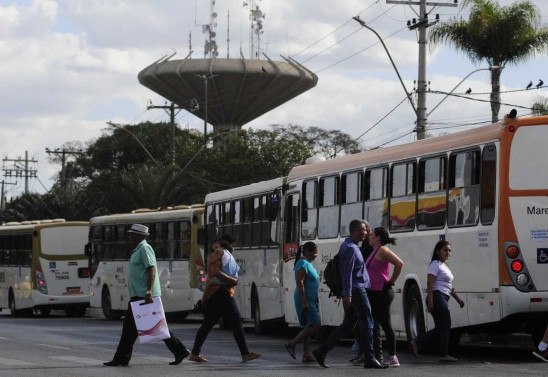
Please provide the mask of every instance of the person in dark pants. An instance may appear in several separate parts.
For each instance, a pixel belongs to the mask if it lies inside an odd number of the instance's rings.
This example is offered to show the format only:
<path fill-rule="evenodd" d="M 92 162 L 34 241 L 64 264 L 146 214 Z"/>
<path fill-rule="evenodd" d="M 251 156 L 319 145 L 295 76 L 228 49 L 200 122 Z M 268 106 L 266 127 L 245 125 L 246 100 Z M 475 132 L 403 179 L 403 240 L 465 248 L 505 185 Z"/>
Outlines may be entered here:
<path fill-rule="evenodd" d="M 215 241 L 212 245 L 212 251 L 208 257 L 207 262 L 208 279 L 204 291 L 203 301 L 205 302 L 206 307 L 202 324 L 198 330 L 195 339 L 194 345 L 189 360 L 196 362 L 209 362 L 207 358 L 200 354 L 203 345 L 209 333 L 215 325 L 221 316 L 232 329 L 234 338 L 238 346 L 243 363 L 256 359 L 262 355 L 248 351 L 243 330 L 242 319 L 234 298 L 235 287 L 238 283 L 238 275 L 239 267 L 231 253 L 227 250 L 231 247 L 225 239 Z"/>
<path fill-rule="evenodd" d="M 366 266 L 370 279 L 371 286 L 368 291 L 373 317 L 375 322 L 374 331 L 374 346 L 376 358 L 381 362 L 383 361 L 382 348 L 382 342 L 380 328 L 382 327 L 386 337 L 386 341 L 388 346 L 389 356 L 387 363 L 390 367 L 400 367 L 399 361 L 396 355 L 396 344 L 395 333 L 392 327 L 390 309 L 394 296 L 393 287 L 403 268 L 403 262 L 386 244 L 395 244 L 395 238 L 391 237 L 386 229 L 382 227 L 377 227 L 372 232 L 370 238 L 370 242 L 373 248 L 373 252 L 366 260 Z M 394 266 L 392 273 L 390 275 L 390 265 Z"/>
<path fill-rule="evenodd" d="M 462 309 L 465 304 L 457 294 L 452 286 L 453 275 L 446 262 L 450 257 L 452 249 L 450 242 L 443 240 L 439 240 L 435 246 L 430 264 L 427 273 L 427 311 L 430 312 L 434 320 L 435 327 L 431 330 L 416 339 L 410 341 L 410 347 L 416 358 L 422 345 L 432 341 L 438 340 L 440 359 L 441 362 L 456 362 L 457 359 L 449 355 L 449 337 L 451 325 L 451 317 L 448 304 L 451 295 L 456 300 Z"/>
<path fill-rule="evenodd" d="M 384 369 L 389 365 L 381 365 L 374 355 L 372 334 L 373 330 L 373 319 L 367 293 L 370 284 L 363 257 L 358 244 L 366 238 L 368 230 L 367 223 L 363 220 L 352 220 L 349 225 L 350 234 L 341 245 L 339 251 L 342 281 L 342 296 L 344 312 L 343 323 L 333 331 L 329 337 L 323 342 L 321 346 L 312 352 L 320 367 L 329 368 L 325 363 L 326 355 L 340 339 L 351 334 L 355 326 L 359 325 L 358 341 L 365 355 L 364 368 Z"/>
<path fill-rule="evenodd" d="M 154 251 L 150 245 L 146 242 L 146 238 L 149 234 L 148 227 L 140 224 L 133 224 L 128 232 L 130 246 L 134 249 L 129 262 L 128 283 L 130 302 L 144 300 L 146 304 L 153 303 L 152 297 L 159 297 L 161 293 L 160 285 L 158 276 L 156 272 L 156 260 Z M 121 337 L 114 357 L 111 361 L 103 363 L 106 366 L 126 366 L 128 365 L 132 355 L 133 346 L 138 336 L 130 303 L 125 314 Z M 170 332 L 170 338 L 164 339 L 164 343 L 173 354 L 176 359 L 169 365 L 177 365 L 181 363 L 183 359 L 190 354 L 189 350 Z"/>

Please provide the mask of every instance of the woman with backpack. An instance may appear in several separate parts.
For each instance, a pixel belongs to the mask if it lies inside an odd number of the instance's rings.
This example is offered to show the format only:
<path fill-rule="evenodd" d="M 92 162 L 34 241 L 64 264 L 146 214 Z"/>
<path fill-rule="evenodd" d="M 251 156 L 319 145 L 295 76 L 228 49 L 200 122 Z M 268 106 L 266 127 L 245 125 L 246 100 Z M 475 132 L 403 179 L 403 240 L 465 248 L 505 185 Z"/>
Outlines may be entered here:
<path fill-rule="evenodd" d="M 316 361 L 310 352 L 310 337 L 318 332 L 320 328 L 320 319 L 318 303 L 319 281 L 319 274 L 312 264 L 318 253 L 318 246 L 313 242 L 306 242 L 304 245 L 300 246 L 295 259 L 294 267 L 296 283 L 296 289 L 294 293 L 294 297 L 295 305 L 300 324 L 303 329 L 296 337 L 288 342 L 285 346 L 292 359 L 296 359 L 295 352 L 295 347 L 298 343 L 303 342 L 303 352 L 302 363 Z"/>

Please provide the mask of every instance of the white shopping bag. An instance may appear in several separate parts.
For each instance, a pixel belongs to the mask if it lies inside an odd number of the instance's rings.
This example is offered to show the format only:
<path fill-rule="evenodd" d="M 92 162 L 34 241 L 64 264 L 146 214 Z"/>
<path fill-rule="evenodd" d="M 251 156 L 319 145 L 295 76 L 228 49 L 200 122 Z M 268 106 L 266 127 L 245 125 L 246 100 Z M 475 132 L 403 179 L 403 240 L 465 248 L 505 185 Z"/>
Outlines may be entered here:
<path fill-rule="evenodd" d="M 131 302 L 131 306 L 140 344 L 170 338 L 169 331 L 161 299 L 160 297 L 153 297 L 153 303 L 147 304 L 146 305 L 144 300 Z"/>

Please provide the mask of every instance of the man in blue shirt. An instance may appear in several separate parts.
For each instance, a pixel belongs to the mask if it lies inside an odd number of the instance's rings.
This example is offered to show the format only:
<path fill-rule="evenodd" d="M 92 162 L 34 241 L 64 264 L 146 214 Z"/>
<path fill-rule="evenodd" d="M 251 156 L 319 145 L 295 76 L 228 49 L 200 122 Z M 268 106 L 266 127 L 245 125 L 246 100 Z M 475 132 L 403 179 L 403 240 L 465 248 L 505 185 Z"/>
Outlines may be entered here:
<path fill-rule="evenodd" d="M 313 353 L 319 365 L 326 368 L 325 359 L 327 354 L 340 339 L 351 334 L 354 328 L 358 323 L 358 341 L 365 357 L 364 368 L 384 369 L 389 366 L 380 363 L 374 356 L 373 345 L 373 319 L 366 289 L 370 287 L 369 278 L 361 251 L 358 244 L 366 239 L 370 230 L 367 222 L 363 220 L 352 220 L 349 225 L 350 234 L 341 245 L 339 251 L 342 281 L 342 294 L 344 313 L 344 318 L 342 324 L 334 330 L 328 338 Z"/>
<path fill-rule="evenodd" d="M 159 280 L 156 270 L 156 260 L 154 251 L 150 245 L 145 241 L 149 234 L 148 227 L 140 224 L 133 224 L 128 232 L 129 242 L 133 250 L 129 263 L 128 280 L 128 286 L 130 302 L 138 301 L 144 299 L 146 305 L 153 302 L 152 297 L 159 297 L 161 293 Z M 127 366 L 131 358 L 133 346 L 138 336 L 130 303 L 128 303 L 128 307 L 123 324 L 122 332 L 118 347 L 114 357 L 112 361 L 103 363 L 106 366 Z M 175 361 L 171 362 L 170 365 L 177 365 L 191 353 L 170 331 L 170 338 L 163 340 L 168 348 L 175 356 Z"/>

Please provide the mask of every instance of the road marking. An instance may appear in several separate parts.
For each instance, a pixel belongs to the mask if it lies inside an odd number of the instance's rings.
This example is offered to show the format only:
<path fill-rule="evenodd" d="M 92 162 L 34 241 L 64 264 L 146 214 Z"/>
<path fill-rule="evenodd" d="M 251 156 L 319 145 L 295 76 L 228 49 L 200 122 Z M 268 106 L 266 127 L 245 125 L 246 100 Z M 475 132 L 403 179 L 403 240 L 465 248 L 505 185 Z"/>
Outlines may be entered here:
<path fill-rule="evenodd" d="M 71 347 L 67 347 L 54 345 L 48 344 L 38 344 L 36 345 L 43 346 L 51 348 L 70 349 L 71 349 Z"/>
<path fill-rule="evenodd" d="M 89 365 L 100 365 L 104 362 L 101 360 L 71 356 L 52 356 L 49 358 L 65 361 L 74 362 Z"/>
<path fill-rule="evenodd" d="M 22 366 L 35 365 L 35 363 L 27 361 L 13 359 L 9 359 L 0 357 L 0 365 L 13 366 Z"/>

